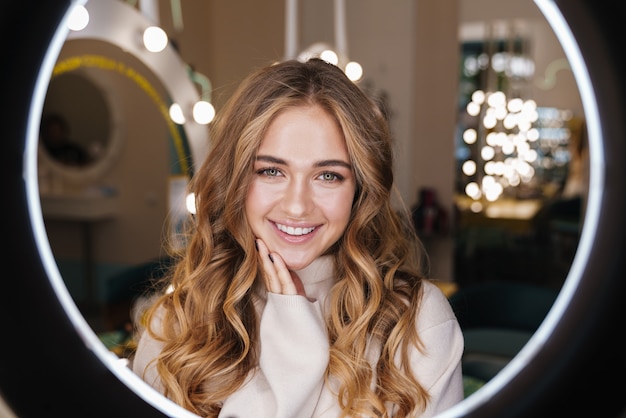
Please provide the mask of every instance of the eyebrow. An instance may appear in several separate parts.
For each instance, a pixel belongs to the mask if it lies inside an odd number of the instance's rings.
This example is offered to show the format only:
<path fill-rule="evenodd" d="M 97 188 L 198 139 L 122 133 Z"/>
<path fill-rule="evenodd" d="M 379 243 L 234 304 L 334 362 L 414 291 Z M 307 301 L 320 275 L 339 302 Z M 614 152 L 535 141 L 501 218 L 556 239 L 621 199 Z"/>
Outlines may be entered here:
<path fill-rule="evenodd" d="M 351 170 L 352 166 L 348 163 L 342 160 L 329 159 L 331 160 L 323 160 L 315 162 L 314 167 L 322 167 L 341 166 Z M 289 166 L 286 160 L 267 155 L 256 155 L 256 161 L 262 161 L 276 164 L 285 165 Z"/>

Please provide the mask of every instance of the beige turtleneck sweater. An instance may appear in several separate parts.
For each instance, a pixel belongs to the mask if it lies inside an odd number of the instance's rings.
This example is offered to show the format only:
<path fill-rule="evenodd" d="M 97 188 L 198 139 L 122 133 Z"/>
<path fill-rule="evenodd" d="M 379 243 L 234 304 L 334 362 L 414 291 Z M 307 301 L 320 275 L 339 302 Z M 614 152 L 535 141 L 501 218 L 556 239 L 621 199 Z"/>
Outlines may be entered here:
<path fill-rule="evenodd" d="M 224 401 L 220 417 L 236 418 L 336 417 L 340 415 L 340 407 L 336 395 L 336 383 L 332 379 L 325 385 L 324 378 L 329 356 L 329 345 L 324 319 L 327 308 L 326 297 L 334 282 L 332 260 L 327 257 L 322 257 L 304 269 L 297 272 L 304 285 L 307 296 L 266 293 L 256 306 L 260 316 L 261 355 L 258 368 L 240 389 Z M 461 368 L 461 359 L 464 345 L 462 333 L 447 299 L 437 286 L 428 281 L 423 281 L 424 293 L 416 324 L 417 330 L 424 347 L 423 353 L 415 348 L 410 355 L 412 367 L 420 384 L 430 393 L 431 400 L 425 412 L 418 416 L 427 417 L 432 416 L 454 405 L 463 399 L 463 386 Z M 132 364 L 132 370 L 157 390 L 161 390 L 161 384 L 154 367 L 147 365 L 161 350 L 161 344 L 144 333 L 141 338 Z M 368 360 L 375 365 L 380 351 L 380 345 L 371 340 L 368 350 Z"/>

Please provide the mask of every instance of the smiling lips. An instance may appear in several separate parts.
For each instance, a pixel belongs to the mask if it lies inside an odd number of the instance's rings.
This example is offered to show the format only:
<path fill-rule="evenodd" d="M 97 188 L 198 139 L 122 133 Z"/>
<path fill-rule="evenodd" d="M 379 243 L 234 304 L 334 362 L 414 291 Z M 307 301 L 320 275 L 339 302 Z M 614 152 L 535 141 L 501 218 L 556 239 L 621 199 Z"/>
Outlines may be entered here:
<path fill-rule="evenodd" d="M 306 235 L 310 233 L 315 230 L 315 227 L 296 227 L 288 226 L 276 223 L 276 227 L 281 231 L 289 235 L 298 236 Z"/>

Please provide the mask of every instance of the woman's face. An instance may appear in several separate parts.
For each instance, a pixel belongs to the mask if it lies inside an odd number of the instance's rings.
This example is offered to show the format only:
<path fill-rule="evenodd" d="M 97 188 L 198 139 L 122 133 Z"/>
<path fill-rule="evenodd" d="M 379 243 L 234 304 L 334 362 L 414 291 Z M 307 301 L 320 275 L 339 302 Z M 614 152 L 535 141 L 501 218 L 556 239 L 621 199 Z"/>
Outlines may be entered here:
<path fill-rule="evenodd" d="M 271 124 L 260 145 L 254 164 L 254 172 L 245 204 L 246 215 L 256 237 L 263 240 L 271 252 L 278 252 L 290 270 L 300 270 L 324 253 L 337 241 L 344 232 L 348 223 L 355 191 L 355 180 L 343 134 L 336 121 L 319 106 L 313 105 L 288 109 L 279 115 Z"/>

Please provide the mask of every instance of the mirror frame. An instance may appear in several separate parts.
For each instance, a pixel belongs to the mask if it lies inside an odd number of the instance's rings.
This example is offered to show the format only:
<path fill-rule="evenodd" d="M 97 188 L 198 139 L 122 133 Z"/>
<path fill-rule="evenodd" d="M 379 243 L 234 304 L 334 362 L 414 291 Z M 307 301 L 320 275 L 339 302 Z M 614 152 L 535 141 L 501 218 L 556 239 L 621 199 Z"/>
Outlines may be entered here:
<path fill-rule="evenodd" d="M 43 226 L 37 186 L 36 159 L 37 132 L 47 83 L 65 35 L 58 29 L 73 2 L 69 0 L 42 1 L 13 1 L 0 3 L 0 33 L 5 41 L 5 57 L 11 57 L 1 68 L 0 82 L 11 107 L 0 113 L 6 138 L 1 167 L 6 205 L 0 222 L 5 237 L 11 240 L 1 253 L 6 269 L 0 295 L 0 311 L 3 315 L 3 342 L 0 346 L 0 395 L 17 416 L 73 415 L 95 417 L 126 416 L 158 417 L 165 416 L 184 416 L 188 414 L 152 391 L 122 363 L 114 361 L 94 334 L 81 328 L 85 322 L 58 278 L 51 277 L 49 265 L 54 265 Z M 624 254 L 626 231 L 626 165 L 623 160 L 626 155 L 626 71 L 619 55 L 626 45 L 621 26 L 626 13 L 598 0 L 541 0 L 544 5 L 562 14 L 571 30 L 584 61 L 591 85 L 581 85 L 586 114 L 591 117 L 590 135 L 592 179 L 590 197 L 592 208 L 586 215 L 581 241 L 565 285 L 549 315 L 531 341 L 503 372 L 470 397 L 441 415 L 475 417 L 534 416 L 554 412 L 560 416 L 593 414 L 603 409 L 605 416 L 616 416 L 624 410 L 626 362 L 621 346 L 612 341 L 620 333 L 624 312 L 626 258 Z"/>

